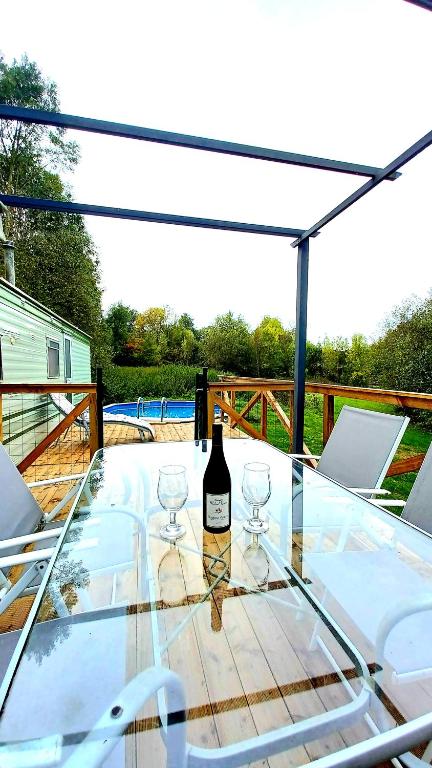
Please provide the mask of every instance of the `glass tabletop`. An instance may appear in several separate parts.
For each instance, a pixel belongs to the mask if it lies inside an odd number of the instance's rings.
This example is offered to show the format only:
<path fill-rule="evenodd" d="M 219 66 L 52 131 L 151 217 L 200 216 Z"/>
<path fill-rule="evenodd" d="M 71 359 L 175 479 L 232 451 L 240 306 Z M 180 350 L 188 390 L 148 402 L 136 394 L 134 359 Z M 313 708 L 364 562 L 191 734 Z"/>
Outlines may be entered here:
<path fill-rule="evenodd" d="M 232 481 L 232 528 L 227 534 L 209 534 L 202 527 L 202 478 L 209 456 L 193 443 L 158 443 L 107 448 L 96 454 L 57 551 L 45 589 L 33 608 L 33 618 L 20 642 L 15 660 L 20 656 L 0 719 L 0 754 L 8 755 L 16 768 L 26 765 L 166 765 L 167 755 L 179 766 L 179 753 L 188 754 L 188 765 L 204 764 L 211 754 L 232 765 L 302 765 L 368 741 L 375 735 L 395 731 L 432 710 L 432 652 L 429 640 L 432 627 L 432 538 L 260 441 L 233 439 L 223 443 Z M 185 465 L 190 494 L 178 517 L 186 528 L 186 536 L 175 544 L 161 540 L 158 530 L 168 519 L 157 498 L 158 469 L 165 464 Z M 243 521 L 251 514 L 241 492 L 244 463 L 262 460 L 270 465 L 272 495 L 260 513 L 270 521 L 268 533 L 261 536 L 244 532 Z"/>

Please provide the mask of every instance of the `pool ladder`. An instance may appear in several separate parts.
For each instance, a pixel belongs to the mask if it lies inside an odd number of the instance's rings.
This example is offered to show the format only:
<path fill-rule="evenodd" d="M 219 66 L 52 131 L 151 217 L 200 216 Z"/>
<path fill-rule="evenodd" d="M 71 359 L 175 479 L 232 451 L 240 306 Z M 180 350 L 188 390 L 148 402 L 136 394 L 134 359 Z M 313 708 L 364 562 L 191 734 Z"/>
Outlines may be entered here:
<path fill-rule="evenodd" d="M 144 402 L 144 398 L 140 396 L 137 401 L 137 418 L 140 418 L 140 403 L 143 407 Z M 144 415 L 143 412 L 142 415 Z"/>
<path fill-rule="evenodd" d="M 161 423 L 163 422 L 164 416 L 164 406 L 165 408 L 165 415 L 166 417 L 167 403 L 167 399 L 164 397 L 162 397 L 161 400 Z"/>

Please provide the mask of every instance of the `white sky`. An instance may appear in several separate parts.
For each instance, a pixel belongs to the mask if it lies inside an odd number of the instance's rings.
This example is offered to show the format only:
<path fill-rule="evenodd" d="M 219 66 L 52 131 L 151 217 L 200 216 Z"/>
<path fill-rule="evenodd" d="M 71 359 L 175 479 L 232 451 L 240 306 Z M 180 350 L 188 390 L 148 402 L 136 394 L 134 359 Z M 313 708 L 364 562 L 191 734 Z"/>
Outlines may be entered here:
<path fill-rule="evenodd" d="M 18 4 L 2 2 L 0 48 L 8 61 L 26 52 L 57 83 L 64 112 L 383 167 L 432 128 L 431 44 L 432 14 L 402 0 L 121 0 L 75 0 L 71 2 L 21 0 Z M 75 201 L 300 228 L 307 228 L 367 179 L 146 143 L 70 132 L 81 144 L 82 159 L 72 181 Z M 140 310 L 162 304 L 192 315 L 200 328 L 231 308 L 255 327 L 265 313 L 279 317 L 287 325 L 295 319 L 296 252 L 287 239 L 88 217 L 87 224 L 100 254 L 105 307 L 120 300 Z M 384 183 L 310 240 L 309 339 L 361 332 L 371 337 L 392 307 L 414 292 L 424 297 L 432 286 L 431 209 L 432 152 L 430 148 L 404 168 L 400 180 Z"/>

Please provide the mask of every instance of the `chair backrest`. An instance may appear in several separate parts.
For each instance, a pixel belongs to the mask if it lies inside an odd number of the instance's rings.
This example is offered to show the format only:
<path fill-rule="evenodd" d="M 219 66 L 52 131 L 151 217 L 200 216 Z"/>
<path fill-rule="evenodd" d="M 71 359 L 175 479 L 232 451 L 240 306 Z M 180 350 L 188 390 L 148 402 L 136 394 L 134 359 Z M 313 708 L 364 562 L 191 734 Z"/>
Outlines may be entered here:
<path fill-rule="evenodd" d="M 348 487 L 375 488 L 380 486 L 408 424 L 409 418 L 345 406 L 342 409 L 317 466 L 318 471 Z"/>
<path fill-rule="evenodd" d="M 68 400 L 64 394 L 60 393 L 50 393 L 50 397 L 52 401 L 59 411 L 65 416 L 69 415 L 71 413 L 75 406 Z M 76 417 L 75 422 L 77 424 L 85 427 L 85 420 L 82 415 Z"/>
<path fill-rule="evenodd" d="M 401 517 L 412 523 L 422 529 L 432 534 L 432 442 L 423 461 L 404 508 Z"/>
<path fill-rule="evenodd" d="M 66 398 L 64 394 L 60 393 L 50 393 L 50 397 L 54 404 L 61 413 L 66 416 L 72 411 L 74 407 L 72 403 Z"/>
<path fill-rule="evenodd" d="M 7 539 L 34 532 L 43 516 L 41 510 L 16 467 L 2 444 L 0 442 L 0 539 Z M 0 550 L 0 556 L 7 556 L 21 551 L 21 546 Z"/>

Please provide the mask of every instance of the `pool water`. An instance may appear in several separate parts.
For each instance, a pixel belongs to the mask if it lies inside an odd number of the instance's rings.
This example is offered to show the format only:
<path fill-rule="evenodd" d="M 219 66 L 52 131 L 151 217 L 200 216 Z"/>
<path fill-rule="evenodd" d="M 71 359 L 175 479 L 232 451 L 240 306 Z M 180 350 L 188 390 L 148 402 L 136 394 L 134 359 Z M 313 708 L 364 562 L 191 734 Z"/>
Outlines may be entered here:
<path fill-rule="evenodd" d="M 195 405 L 194 401 L 166 400 L 163 404 L 163 420 L 167 419 L 184 420 L 193 420 L 195 415 Z M 148 420 L 161 420 L 161 400 L 153 400 L 151 401 L 141 401 L 139 407 L 139 417 Z M 104 412 L 114 414 L 118 414 L 137 417 L 137 402 L 130 402 L 128 403 L 118 403 L 110 405 L 104 407 Z M 215 415 L 220 415 L 220 409 L 215 407 Z"/>

